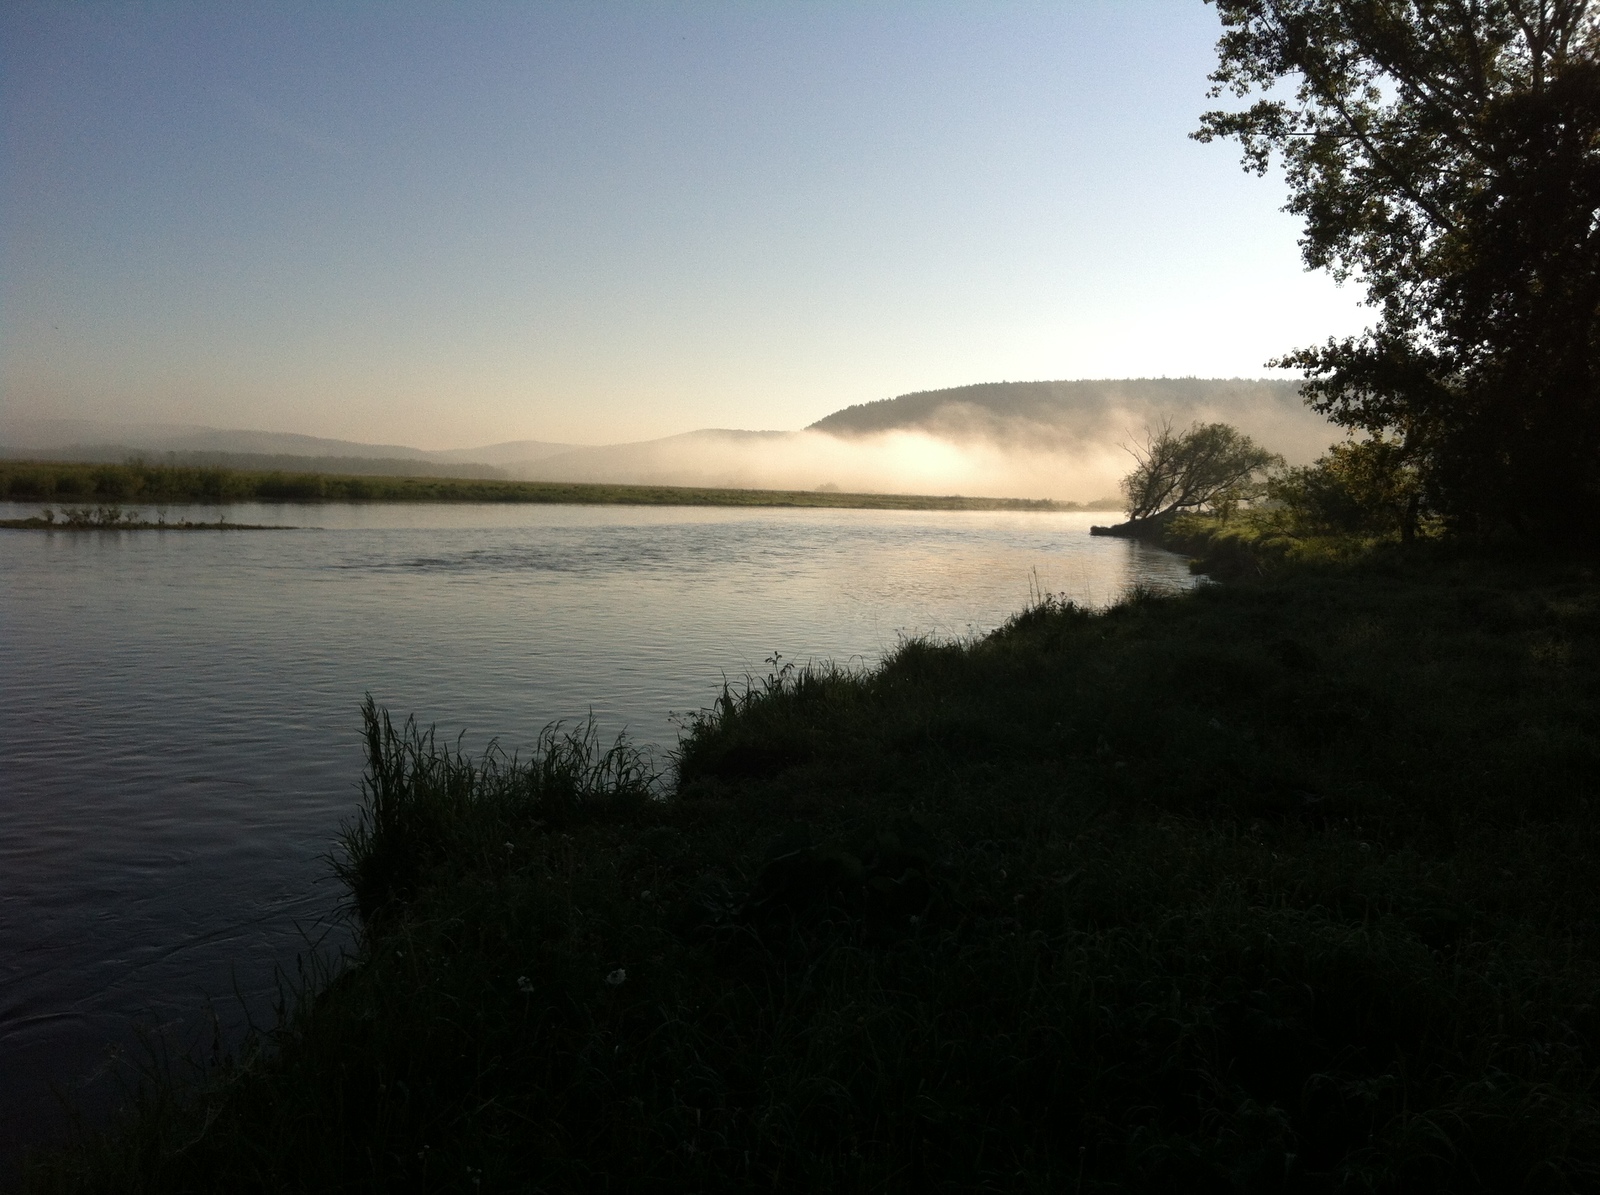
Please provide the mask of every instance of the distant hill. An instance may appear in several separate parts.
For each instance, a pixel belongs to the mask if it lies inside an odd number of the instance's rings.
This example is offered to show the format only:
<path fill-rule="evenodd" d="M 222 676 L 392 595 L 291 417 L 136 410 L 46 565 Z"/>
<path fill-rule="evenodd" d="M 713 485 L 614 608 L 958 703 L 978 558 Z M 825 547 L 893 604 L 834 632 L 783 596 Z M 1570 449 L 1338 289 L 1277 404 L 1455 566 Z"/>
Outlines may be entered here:
<path fill-rule="evenodd" d="M 519 440 L 466 449 L 431 451 L 426 454 L 429 460 L 444 462 L 467 461 L 499 466 L 537 461 L 572 451 L 582 451 L 583 447 L 565 443 Z"/>
<path fill-rule="evenodd" d="M 0 445 L 0 459 L 65 461 L 120 464 L 131 461 L 192 467 L 220 467 L 229 469 L 367 476 L 442 477 L 469 479 L 506 479 L 511 475 L 503 469 L 480 463 L 449 463 L 411 457 L 304 455 L 206 451 L 200 450 L 165 451 L 120 444 L 70 444 L 38 449 Z"/>
<path fill-rule="evenodd" d="M 775 459 L 801 433 L 705 429 L 649 441 L 574 448 L 529 460 L 507 461 L 505 466 L 521 479 L 603 483 L 685 485 L 740 488 L 767 488 L 778 484 L 772 471 Z M 798 478 L 783 473 L 787 488 L 812 488 L 809 471 Z"/>
<path fill-rule="evenodd" d="M 369 443 L 285 433 L 176 424 L 111 424 L 84 420 L 7 418 L 0 421 L 0 455 L 12 459 L 46 459 L 120 463 L 132 458 L 186 465 L 362 475 L 439 476 L 484 479 L 509 477 L 501 465 L 511 462 L 524 463 L 571 450 L 574 445 L 525 440 L 460 450 L 428 451 L 402 445 Z"/>
<path fill-rule="evenodd" d="M 295 434 L 239 429 L 223 429 L 187 424 L 118 424 L 81 420 L 11 417 L 0 421 L 0 443 L 12 450 L 40 451 L 66 448 L 155 452 L 201 452 L 306 457 L 373 458 L 427 460 L 431 454 L 403 445 L 367 443 Z"/>
<path fill-rule="evenodd" d="M 1181 427 L 1196 421 L 1222 421 L 1234 424 L 1269 447 L 1294 460 L 1311 460 L 1341 435 L 1339 430 L 1304 405 L 1298 382 L 1285 380 L 1151 378 L 1133 379 L 988 383 L 916 393 L 844 408 L 812 424 L 808 430 L 852 438 L 892 432 L 920 432 L 948 441 L 980 440 L 1068 452 L 1091 444 L 1123 442 L 1166 417 Z"/>

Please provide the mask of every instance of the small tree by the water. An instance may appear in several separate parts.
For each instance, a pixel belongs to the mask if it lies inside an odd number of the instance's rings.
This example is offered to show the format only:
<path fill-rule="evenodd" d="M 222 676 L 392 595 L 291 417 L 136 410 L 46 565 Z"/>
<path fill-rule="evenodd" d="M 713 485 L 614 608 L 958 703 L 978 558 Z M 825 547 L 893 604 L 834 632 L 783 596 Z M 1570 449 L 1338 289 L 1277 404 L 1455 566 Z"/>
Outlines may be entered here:
<path fill-rule="evenodd" d="M 1186 431 L 1175 432 L 1169 420 L 1155 429 L 1147 429 L 1144 444 L 1130 449 L 1137 466 L 1121 482 L 1130 519 L 1140 520 L 1211 509 L 1225 511 L 1257 494 L 1266 470 L 1283 462 L 1281 457 L 1263 448 L 1235 428 L 1225 423 L 1195 424 Z"/>

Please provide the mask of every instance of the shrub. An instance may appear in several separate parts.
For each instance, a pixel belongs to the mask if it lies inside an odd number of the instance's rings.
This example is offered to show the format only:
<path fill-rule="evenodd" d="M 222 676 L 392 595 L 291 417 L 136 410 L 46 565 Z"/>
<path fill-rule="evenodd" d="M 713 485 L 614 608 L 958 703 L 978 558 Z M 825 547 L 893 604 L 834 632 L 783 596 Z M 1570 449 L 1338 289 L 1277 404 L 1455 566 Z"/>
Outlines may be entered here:
<path fill-rule="evenodd" d="M 1268 481 L 1267 496 L 1288 511 L 1293 531 L 1303 534 L 1399 535 L 1406 539 L 1415 533 L 1423 502 L 1419 476 L 1401 443 L 1380 437 L 1336 445 L 1313 465 L 1287 470 Z"/>

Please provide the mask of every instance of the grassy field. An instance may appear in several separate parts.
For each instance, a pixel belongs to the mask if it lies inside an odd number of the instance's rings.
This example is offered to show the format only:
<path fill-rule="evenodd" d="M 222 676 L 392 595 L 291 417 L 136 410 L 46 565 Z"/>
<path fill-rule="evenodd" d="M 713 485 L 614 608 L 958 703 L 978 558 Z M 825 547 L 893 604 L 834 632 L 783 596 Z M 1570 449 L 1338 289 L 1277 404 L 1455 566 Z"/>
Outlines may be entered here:
<path fill-rule="evenodd" d="M 913 495 L 488 480 L 295 473 L 165 465 L 0 461 L 0 500 L 153 504 L 259 502 L 340 502 L 351 501 L 810 507 L 935 510 L 1049 510 L 1112 509 L 1118 503 L 1074 504 L 1042 500 Z"/>
<path fill-rule="evenodd" d="M 532 759 L 470 758 L 369 706 L 366 793 L 338 863 L 362 929 L 360 956 L 242 1056 L 186 1085 L 154 1083 L 118 1130 L 34 1166 L 27 1191 L 1240 1191 L 1550 1192 L 1600 1190 L 1600 884 L 1600 585 L 1589 563 L 1463 554 L 1427 544 L 1406 555 L 1380 548 L 1337 563 L 1291 565 L 1177 598 L 1137 594 L 1103 614 L 1048 600 L 970 644 L 908 643 L 875 670 L 790 669 L 729 689 L 691 726 L 665 779 L 623 743 L 605 751 L 588 731 L 549 735 Z"/>

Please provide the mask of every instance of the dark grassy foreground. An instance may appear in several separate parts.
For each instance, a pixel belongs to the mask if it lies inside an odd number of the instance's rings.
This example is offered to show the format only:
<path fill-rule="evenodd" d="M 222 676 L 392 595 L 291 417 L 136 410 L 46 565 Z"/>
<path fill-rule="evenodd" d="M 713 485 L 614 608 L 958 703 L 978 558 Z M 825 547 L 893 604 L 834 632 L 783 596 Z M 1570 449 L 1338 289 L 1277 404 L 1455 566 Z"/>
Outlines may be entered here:
<path fill-rule="evenodd" d="M 157 1085 L 122 1130 L 35 1169 L 32 1191 L 918 1190 L 1519 1192 L 1600 1190 L 1600 804 L 1600 585 L 1588 566 L 1428 554 L 1292 570 L 1179 598 L 1137 596 L 1102 616 L 1048 601 L 972 645 L 907 644 L 879 671 L 787 670 L 722 698 L 686 736 L 677 784 L 663 799 L 625 746 L 603 755 L 591 736 L 549 737 L 533 761 L 469 760 L 370 709 L 367 805 L 341 865 L 365 924 L 364 953 L 256 1052 L 189 1093 Z"/>
<path fill-rule="evenodd" d="M 137 463 L 107 464 L 0 460 L 0 499 L 116 503 L 340 502 L 349 501 L 728 506 L 788 506 L 842 508 L 941 510 L 1053 510 L 1110 509 L 1115 503 L 1083 505 L 1042 500 L 886 494 L 514 481 L 464 478 L 319 474 Z"/>

